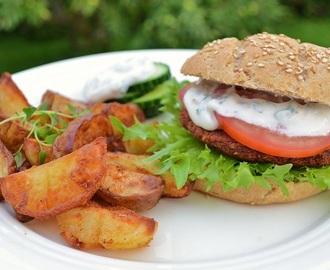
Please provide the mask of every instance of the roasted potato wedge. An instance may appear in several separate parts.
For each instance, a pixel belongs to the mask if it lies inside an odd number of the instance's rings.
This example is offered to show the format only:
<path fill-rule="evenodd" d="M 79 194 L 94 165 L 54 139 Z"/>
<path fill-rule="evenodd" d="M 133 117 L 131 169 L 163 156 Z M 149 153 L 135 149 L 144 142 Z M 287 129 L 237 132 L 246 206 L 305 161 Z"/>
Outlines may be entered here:
<path fill-rule="evenodd" d="M 86 110 L 90 107 L 89 105 L 79 101 L 71 99 L 53 91 L 49 90 L 48 90 L 43 94 L 41 103 L 43 104 L 47 102 L 48 104 L 48 109 L 54 111 L 60 112 L 66 114 L 71 114 L 68 104 L 72 105 L 75 109 L 77 113 L 80 113 Z"/>
<path fill-rule="evenodd" d="M 154 219 L 142 216 L 124 207 L 109 207 L 101 206 L 92 201 L 86 205 L 75 208 L 65 213 L 61 214 L 56 217 L 58 222 L 59 227 L 62 232 L 61 234 L 68 243 L 75 248 L 80 249 L 99 247 L 107 249 L 120 249 L 118 250 L 138 248 L 147 246 L 153 238 L 157 230 L 158 224 Z"/>
<path fill-rule="evenodd" d="M 8 149 L 10 152 L 14 153 L 18 150 L 23 143 L 25 138 L 26 138 L 29 133 L 29 130 L 21 125 L 19 122 L 14 121 L 10 121 L 0 125 L 0 139 Z M 0 116 L 0 121 L 2 121 L 6 119 Z"/>
<path fill-rule="evenodd" d="M 25 138 L 23 144 L 23 150 L 26 158 L 32 166 L 40 165 L 40 155 L 41 147 L 37 140 L 33 138 Z M 43 163 L 45 163 L 49 162 L 52 158 L 52 147 L 50 146 L 42 146 L 42 150 L 46 152 L 46 157 Z"/>
<path fill-rule="evenodd" d="M 73 120 L 69 124 L 67 128 L 64 133 L 57 137 L 53 145 L 52 154 L 54 158 L 58 158 L 65 155 L 70 153 L 88 143 L 92 142 L 95 138 L 100 137 L 108 138 L 112 135 L 112 131 L 111 124 L 107 116 L 103 114 L 87 114 Z"/>
<path fill-rule="evenodd" d="M 145 160 L 149 155 L 137 155 L 128 153 L 120 152 L 111 152 L 107 154 L 107 160 L 111 159 L 113 163 L 116 163 L 125 166 L 131 170 L 133 170 L 144 173 L 148 173 L 154 175 L 158 175 L 158 172 L 160 169 L 157 161 L 153 162 L 146 162 Z M 162 197 L 180 198 L 185 197 L 191 194 L 193 186 L 193 182 L 189 182 L 180 189 L 178 189 L 176 185 L 174 176 L 168 171 L 158 176 L 163 178 L 165 185 L 164 191 Z"/>
<path fill-rule="evenodd" d="M 154 145 L 154 141 L 150 140 L 136 139 L 130 139 L 132 140 L 122 141 L 124 152 L 131 153 L 129 154 L 143 155 L 148 153 L 148 149 L 152 147 Z"/>
<path fill-rule="evenodd" d="M 27 223 L 35 219 L 33 218 L 35 217 L 32 217 L 18 213 L 15 209 L 13 209 L 15 214 L 15 216 L 18 221 L 22 223 Z"/>
<path fill-rule="evenodd" d="M 118 118 L 124 125 L 129 127 L 135 123 L 135 119 L 137 119 L 141 122 L 144 122 L 146 118 L 143 112 L 139 106 L 135 104 L 131 104 L 129 103 L 125 104 L 121 104 L 116 102 L 111 102 L 113 103 L 104 103 L 96 104 L 92 107 L 91 112 L 92 114 L 102 113 L 108 116 L 113 116 Z M 121 135 L 119 131 L 114 127 L 113 126 L 114 136 L 116 136 Z"/>
<path fill-rule="evenodd" d="M 103 181 L 100 188 L 97 192 L 98 195 L 107 202 L 113 205 L 118 205 L 123 206 L 135 211 L 145 211 L 154 207 L 159 201 L 162 196 L 164 189 L 164 182 L 161 177 L 128 169 L 126 166 L 112 162 L 111 155 L 106 155 L 107 175 Z"/>
<path fill-rule="evenodd" d="M 0 115 L 1 115 L 5 117 L 10 117 L 16 113 L 22 111 L 22 109 L 30 106 L 25 96 L 12 79 L 11 75 L 7 72 L 6 72 L 4 73 L 3 73 L 0 79 Z"/>
<path fill-rule="evenodd" d="M 106 166 L 104 158 L 106 151 L 106 143 L 105 139 L 100 137 L 93 141 L 93 142 L 82 147 L 76 151 L 63 157 L 42 165 L 33 167 L 24 171 L 18 172 L 2 178 L 0 180 L 3 196 L 13 207 L 19 214 L 25 215 L 39 219 L 47 219 L 58 214 L 62 213 L 87 202 L 95 193 L 99 188 L 106 174 Z"/>
<path fill-rule="evenodd" d="M 115 102 L 110 103 L 101 103 L 93 105 L 92 110 L 91 108 L 91 113 L 96 114 L 101 113 L 107 116 L 114 116 L 118 118 L 124 125 L 129 126 L 133 125 L 137 118 L 141 122 L 145 122 L 145 116 L 143 112 L 140 107 L 134 104 L 123 104 Z M 112 136 L 108 138 L 108 151 L 125 151 L 129 146 L 126 146 L 122 139 L 122 134 L 111 124 L 113 132 Z M 130 145 L 131 148 L 137 148 L 137 144 L 133 145 Z"/>
<path fill-rule="evenodd" d="M 59 112 L 68 115 L 72 115 L 72 111 L 71 111 L 69 106 L 70 104 L 74 108 L 76 113 L 78 114 L 89 109 L 90 107 L 89 105 L 82 102 L 71 99 L 53 91 L 49 90 L 47 90 L 42 97 L 41 105 L 47 103 L 48 105 L 48 110 Z M 68 123 L 70 122 L 74 119 L 57 115 L 58 120 L 57 127 L 59 128 L 63 128 L 63 122 Z"/>
<path fill-rule="evenodd" d="M 174 176 L 171 172 L 167 171 L 161 175 L 165 182 L 165 188 L 163 193 L 163 197 L 174 198 L 181 198 L 186 197 L 190 195 L 193 189 L 193 186 L 194 182 L 187 182 L 182 188 L 178 189 L 176 184 Z"/>
<path fill-rule="evenodd" d="M 5 146 L 2 142 L 1 140 L 0 143 L 0 177 L 4 177 L 16 172 L 16 163 L 12 154 Z M 0 200 L 3 200 L 2 192 L 0 187 Z"/>

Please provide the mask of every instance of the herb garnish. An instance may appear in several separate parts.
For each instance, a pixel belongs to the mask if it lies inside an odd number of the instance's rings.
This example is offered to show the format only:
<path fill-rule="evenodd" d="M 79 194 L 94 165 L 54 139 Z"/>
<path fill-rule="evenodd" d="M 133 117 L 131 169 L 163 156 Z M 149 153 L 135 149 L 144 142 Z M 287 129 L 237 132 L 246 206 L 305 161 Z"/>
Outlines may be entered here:
<path fill-rule="evenodd" d="M 46 157 L 46 153 L 42 147 L 47 147 L 52 146 L 56 138 L 64 132 L 67 127 L 68 123 L 63 119 L 73 119 L 81 116 L 88 113 L 89 111 L 88 109 L 78 113 L 75 107 L 70 104 L 67 104 L 69 110 L 71 114 L 68 114 L 50 110 L 48 110 L 49 102 L 45 102 L 37 108 L 33 106 L 28 107 L 23 109 L 21 112 L 17 112 L 16 114 L 1 121 L 0 124 L 1 125 L 11 121 L 17 121 L 25 128 L 29 131 L 27 138 L 34 138 L 38 143 L 40 147 L 39 160 L 40 164 L 42 164 Z M 23 143 L 19 148 L 14 154 L 14 156 L 17 166 L 20 167 L 23 161 L 22 157 L 22 153 Z"/>

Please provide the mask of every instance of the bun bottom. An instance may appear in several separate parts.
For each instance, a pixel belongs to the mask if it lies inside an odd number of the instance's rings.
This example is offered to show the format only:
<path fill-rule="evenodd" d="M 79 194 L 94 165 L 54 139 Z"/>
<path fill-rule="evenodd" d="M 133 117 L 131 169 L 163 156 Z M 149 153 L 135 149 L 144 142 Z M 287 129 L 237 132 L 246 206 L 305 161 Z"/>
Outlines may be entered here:
<path fill-rule="evenodd" d="M 322 192 L 321 189 L 306 182 L 293 183 L 293 182 L 286 183 L 290 195 L 288 196 L 283 195 L 281 188 L 275 184 L 271 183 L 271 190 L 266 189 L 259 185 L 255 184 L 251 185 L 249 189 L 247 190 L 243 188 L 235 188 L 231 190 L 224 192 L 220 183 L 214 184 L 209 191 L 206 191 L 207 186 L 204 180 L 196 180 L 194 186 L 194 190 L 223 199 L 232 201 L 240 203 L 262 205 L 268 204 L 283 203 L 287 203 L 304 199 L 315 195 Z"/>

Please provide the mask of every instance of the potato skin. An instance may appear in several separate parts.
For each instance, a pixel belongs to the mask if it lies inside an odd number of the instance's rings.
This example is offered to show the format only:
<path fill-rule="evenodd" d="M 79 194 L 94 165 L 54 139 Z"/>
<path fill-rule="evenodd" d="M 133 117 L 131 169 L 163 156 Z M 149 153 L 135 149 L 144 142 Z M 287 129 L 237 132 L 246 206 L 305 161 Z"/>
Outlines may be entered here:
<path fill-rule="evenodd" d="M 112 135 L 112 131 L 111 124 L 109 120 L 106 115 L 102 114 L 87 114 L 71 121 L 68 126 L 64 133 L 57 137 L 53 145 L 52 154 L 54 158 L 58 158 L 67 154 L 68 154 L 99 137 L 104 137 L 106 139 Z"/>
<path fill-rule="evenodd" d="M 148 158 L 148 155 L 140 155 L 128 153 L 120 152 L 112 152 L 107 154 L 107 160 L 111 159 L 111 160 L 117 164 L 123 165 L 132 170 L 144 173 L 148 173 L 152 175 L 158 175 L 158 172 L 160 169 L 158 162 L 146 162 L 145 159 Z M 167 171 L 159 176 L 164 180 L 165 186 L 164 191 L 162 195 L 163 197 L 176 198 L 180 198 L 185 197 L 190 195 L 193 189 L 193 182 L 188 182 L 180 189 L 177 188 L 174 176 L 171 172 Z"/>
<path fill-rule="evenodd" d="M 0 104 L 0 115 L 4 116 L 5 117 L 10 117 L 16 113 L 22 111 L 22 109 L 30 106 L 25 96 L 12 79 L 11 74 L 7 72 L 4 72 L 1 77 L 0 80 L 0 97 L 1 95 Z"/>
<path fill-rule="evenodd" d="M 107 171 L 107 175 L 104 179 L 99 190 L 96 192 L 100 197 L 107 202 L 113 205 L 121 205 L 135 211 L 146 211 L 154 207 L 159 201 L 162 196 L 165 186 L 164 181 L 161 177 L 138 171 L 132 170 L 123 165 L 117 164 L 113 162 L 111 154 L 107 153 L 106 157 Z"/>
<path fill-rule="evenodd" d="M 32 138 L 25 138 L 23 144 L 23 150 L 26 158 L 31 165 L 32 166 L 40 165 L 40 161 L 39 156 L 41 149 L 41 148 L 39 144 L 36 139 Z M 42 146 L 42 150 L 46 152 L 46 157 L 43 163 L 46 163 L 52 160 L 52 147 L 50 146 Z"/>
<path fill-rule="evenodd" d="M 15 121 L 10 121 L 0 125 L 0 139 L 8 149 L 10 152 L 15 153 L 23 143 L 25 138 L 26 138 L 29 133 L 29 130 L 21 125 L 19 122 Z M 0 116 L 0 121 L 7 119 L 1 116 Z"/>
<path fill-rule="evenodd" d="M 54 111 L 60 112 L 66 114 L 71 114 L 71 112 L 68 105 L 69 104 L 74 107 L 77 113 L 81 113 L 81 112 L 86 110 L 90 108 L 89 107 L 88 105 L 82 102 L 77 101 L 64 96 L 63 95 L 50 90 L 48 90 L 43 94 L 41 104 L 48 102 L 48 109 Z M 68 119 L 65 120 L 69 121 Z"/>
<path fill-rule="evenodd" d="M 141 122 L 144 122 L 146 119 L 144 114 L 140 107 L 138 105 L 131 103 L 123 104 L 116 102 L 113 102 L 109 103 L 102 103 L 96 104 L 92 107 L 92 111 L 90 111 L 94 114 L 102 113 L 108 116 L 113 116 L 119 119 L 124 125 L 128 127 L 133 125 L 135 123 L 135 119 L 137 119 Z M 115 129 L 117 128 L 113 127 L 114 133 L 114 135 L 122 135 Z"/>
<path fill-rule="evenodd" d="M 7 202 L 11 204 L 17 213 L 40 219 L 47 219 L 87 202 L 95 193 L 100 186 L 106 174 L 106 166 L 103 157 L 106 152 L 106 144 L 105 139 L 100 137 L 91 143 L 84 146 L 72 153 L 63 157 L 42 165 L 33 167 L 24 171 L 18 172 L 2 178 L 0 180 L 3 196 Z"/>
<path fill-rule="evenodd" d="M 88 204 L 75 208 L 65 213 L 61 214 L 56 217 L 63 238 L 73 247 L 79 249 L 83 249 L 99 247 L 116 250 L 140 248 L 147 246 L 153 238 L 158 228 L 158 223 L 152 218 L 142 216 L 126 208 L 122 207 L 101 206 L 91 200 Z"/>
<path fill-rule="evenodd" d="M 6 147 L 0 139 L 0 177 L 4 177 L 9 175 L 17 171 L 16 163 L 12 154 Z M 2 192 L 0 186 L 0 201 L 3 200 Z"/>

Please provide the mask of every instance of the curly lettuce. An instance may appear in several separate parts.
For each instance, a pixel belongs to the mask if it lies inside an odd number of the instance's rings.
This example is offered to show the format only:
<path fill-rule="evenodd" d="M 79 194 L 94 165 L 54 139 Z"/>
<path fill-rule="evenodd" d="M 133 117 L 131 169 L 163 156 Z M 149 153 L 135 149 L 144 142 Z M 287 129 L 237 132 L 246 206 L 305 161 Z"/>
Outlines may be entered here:
<path fill-rule="evenodd" d="M 161 85 L 168 88 L 167 94 L 162 101 L 162 109 L 166 115 L 166 120 L 161 121 L 156 125 L 151 125 L 147 123 L 142 123 L 138 121 L 131 127 L 124 126 L 118 119 L 111 117 L 111 121 L 123 134 L 123 140 L 129 140 L 138 138 L 143 139 L 153 140 L 154 144 L 148 151 L 152 154 L 145 161 L 147 162 L 156 160 L 160 160 L 161 166 L 158 174 L 161 174 L 168 170 L 174 175 L 178 190 L 183 187 L 187 181 L 193 181 L 197 179 L 204 179 L 209 189 L 216 183 L 220 182 L 225 191 L 235 188 L 240 187 L 247 189 L 253 184 L 257 184 L 267 189 L 271 189 L 270 179 L 280 187 L 284 195 L 288 196 L 289 192 L 285 184 L 287 182 L 308 182 L 313 185 L 317 185 L 320 189 L 330 189 L 330 166 L 324 166 L 315 168 L 305 167 L 296 168 L 291 164 L 279 165 L 267 163 L 253 163 L 241 161 L 229 156 L 222 154 L 196 139 L 190 132 L 183 128 L 179 120 L 179 114 L 181 106 L 177 97 L 180 89 L 186 82 L 179 83 L 175 78 L 172 78 Z"/>

